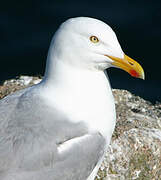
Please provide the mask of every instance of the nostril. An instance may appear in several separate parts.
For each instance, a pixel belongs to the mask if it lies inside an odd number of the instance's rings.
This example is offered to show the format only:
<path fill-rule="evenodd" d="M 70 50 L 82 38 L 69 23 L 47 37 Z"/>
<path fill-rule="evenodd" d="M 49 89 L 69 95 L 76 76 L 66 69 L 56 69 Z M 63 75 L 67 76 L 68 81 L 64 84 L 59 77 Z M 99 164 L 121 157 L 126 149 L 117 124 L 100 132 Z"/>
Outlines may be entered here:
<path fill-rule="evenodd" d="M 130 65 L 135 65 L 133 63 L 129 62 Z"/>

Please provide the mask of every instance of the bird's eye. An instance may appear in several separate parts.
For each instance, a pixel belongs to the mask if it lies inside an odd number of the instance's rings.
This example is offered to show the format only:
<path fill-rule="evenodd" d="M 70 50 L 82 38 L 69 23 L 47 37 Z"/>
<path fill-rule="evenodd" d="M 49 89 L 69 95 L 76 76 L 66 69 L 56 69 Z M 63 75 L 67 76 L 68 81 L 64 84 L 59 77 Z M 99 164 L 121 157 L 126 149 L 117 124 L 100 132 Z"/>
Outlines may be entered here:
<path fill-rule="evenodd" d="M 90 38 L 91 42 L 96 43 L 100 42 L 99 41 L 99 39 L 95 36 L 91 36 Z"/>

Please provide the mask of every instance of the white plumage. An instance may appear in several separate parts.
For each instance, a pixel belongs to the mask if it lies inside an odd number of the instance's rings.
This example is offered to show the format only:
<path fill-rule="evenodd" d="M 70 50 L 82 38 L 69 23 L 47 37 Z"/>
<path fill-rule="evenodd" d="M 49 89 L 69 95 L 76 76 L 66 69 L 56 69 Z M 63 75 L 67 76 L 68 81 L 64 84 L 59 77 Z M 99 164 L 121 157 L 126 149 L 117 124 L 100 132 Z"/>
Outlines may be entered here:
<path fill-rule="evenodd" d="M 107 76 L 104 72 L 105 69 L 112 66 L 113 60 L 108 56 L 120 58 L 124 58 L 124 54 L 112 29 L 106 24 L 98 20 L 84 17 L 70 19 L 62 24 L 54 36 L 48 53 L 46 70 L 44 78 L 41 83 L 32 87 L 17 92 L 6 97 L 0 101 L 0 180 L 84 180 L 93 180 L 103 159 L 104 153 L 110 141 L 115 124 L 115 110 L 114 101 Z M 91 41 L 91 36 L 98 38 L 96 43 Z"/>

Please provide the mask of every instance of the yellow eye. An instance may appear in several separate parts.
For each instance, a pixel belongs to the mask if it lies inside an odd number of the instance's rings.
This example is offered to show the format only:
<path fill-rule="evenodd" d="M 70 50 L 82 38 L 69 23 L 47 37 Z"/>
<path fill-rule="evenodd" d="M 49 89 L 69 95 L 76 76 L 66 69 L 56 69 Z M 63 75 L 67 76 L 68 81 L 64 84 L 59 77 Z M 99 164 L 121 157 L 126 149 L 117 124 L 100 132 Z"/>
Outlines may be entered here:
<path fill-rule="evenodd" d="M 99 39 L 95 36 L 91 36 L 90 39 L 93 43 L 98 43 L 99 41 Z"/>

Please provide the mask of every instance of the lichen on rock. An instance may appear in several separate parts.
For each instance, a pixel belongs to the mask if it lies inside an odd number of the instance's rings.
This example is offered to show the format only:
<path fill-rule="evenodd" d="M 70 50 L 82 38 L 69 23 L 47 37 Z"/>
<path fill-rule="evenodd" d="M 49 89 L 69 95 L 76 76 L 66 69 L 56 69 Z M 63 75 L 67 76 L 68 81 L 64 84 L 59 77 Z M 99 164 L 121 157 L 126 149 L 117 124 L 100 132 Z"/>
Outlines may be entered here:
<path fill-rule="evenodd" d="M 142 180 L 157 180 L 161 179 L 161 104 L 159 103 L 154 105 L 147 101 L 137 96 L 136 96 L 125 90 L 118 90 L 114 89 L 113 92 L 115 99 L 116 108 L 117 114 L 117 122 L 115 130 L 112 139 L 111 143 L 107 152 L 103 163 L 95 180 L 129 180 L 133 179 Z"/>

